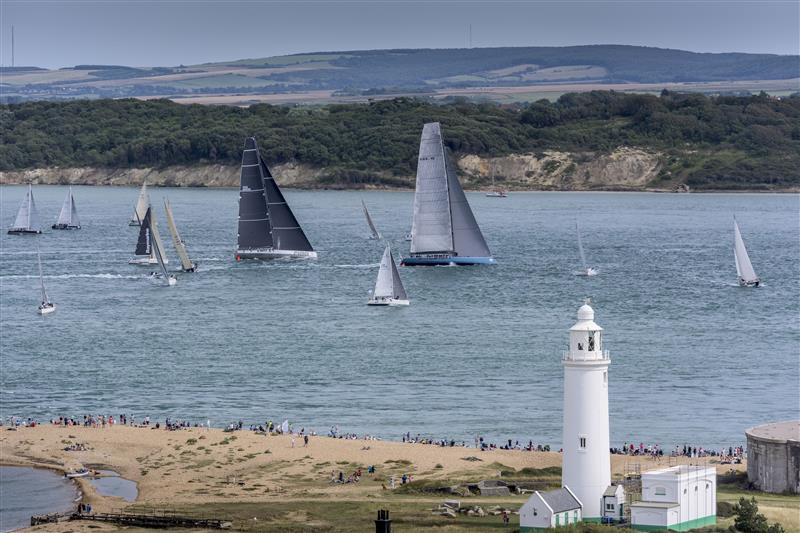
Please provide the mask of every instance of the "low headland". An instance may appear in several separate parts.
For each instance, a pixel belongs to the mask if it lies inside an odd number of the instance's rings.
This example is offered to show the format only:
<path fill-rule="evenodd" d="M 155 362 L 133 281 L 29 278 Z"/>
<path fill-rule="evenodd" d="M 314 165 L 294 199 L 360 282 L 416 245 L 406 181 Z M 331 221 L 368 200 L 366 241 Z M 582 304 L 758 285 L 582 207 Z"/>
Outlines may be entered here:
<path fill-rule="evenodd" d="M 385 441 L 364 437 L 336 438 L 310 435 L 307 446 L 302 435 L 280 435 L 248 430 L 228 431 L 213 428 L 189 427 L 172 430 L 115 425 L 102 428 L 45 424 L 34 427 L 0 428 L 1 463 L 48 468 L 65 472 L 84 467 L 113 470 L 138 485 L 138 496 L 135 502 L 99 494 L 87 478 L 78 479 L 85 503 L 91 504 L 94 513 L 167 510 L 184 515 L 225 519 L 235 530 L 290 531 L 369 531 L 378 509 L 389 509 L 397 531 L 421 531 L 432 526 L 450 532 L 504 528 L 499 508 L 510 511 L 512 528 L 519 522 L 515 513 L 528 497 L 525 492 L 559 486 L 561 454 L 557 452 L 497 449 L 485 452 L 472 447 Z M 768 520 L 781 522 L 788 532 L 800 531 L 800 522 L 795 512 L 800 498 L 746 491 L 745 464 L 726 464 L 718 457 L 680 457 L 613 454 L 612 471 L 614 479 L 659 466 L 700 462 L 716 466 L 720 480 L 719 502 L 735 502 L 742 496 L 755 496 Z M 65 531 L 116 530 L 121 526 L 84 521 L 39 525 L 35 531 Z M 505 496 L 482 496 L 469 486 L 485 480 L 500 480 L 522 490 Z M 459 500 L 461 506 L 482 510 L 448 516 L 436 511 L 445 499 Z M 723 514 L 729 505 L 720 505 L 719 529 L 733 522 Z"/>
<path fill-rule="evenodd" d="M 117 100 L 33 102 L 0 106 L 0 133 L 5 141 L 0 147 L 0 183 L 139 185 L 146 179 L 151 185 L 201 187 L 236 187 L 244 136 L 256 135 L 264 157 L 282 186 L 309 189 L 413 189 L 420 130 L 424 122 L 441 121 L 446 146 L 457 161 L 461 182 L 466 190 L 483 190 L 495 187 L 511 190 L 800 191 L 800 96 L 709 96 L 662 91 L 661 96 L 597 91 L 565 94 L 554 102 L 542 100 L 529 104 L 500 105 L 462 101 L 446 104 L 417 98 L 400 98 L 367 103 L 298 107 L 258 104 L 246 108 L 179 104 L 166 100 Z"/>

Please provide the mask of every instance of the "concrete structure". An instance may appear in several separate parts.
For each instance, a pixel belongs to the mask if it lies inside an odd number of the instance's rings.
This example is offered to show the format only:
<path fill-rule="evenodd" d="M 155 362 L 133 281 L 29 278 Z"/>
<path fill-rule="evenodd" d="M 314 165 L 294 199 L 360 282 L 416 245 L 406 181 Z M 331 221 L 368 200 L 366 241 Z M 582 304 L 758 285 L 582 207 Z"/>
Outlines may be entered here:
<path fill-rule="evenodd" d="M 624 517 L 625 493 L 624 487 L 620 484 L 609 486 L 603 494 L 603 517 L 609 520 L 619 521 Z"/>
<path fill-rule="evenodd" d="M 636 530 L 647 531 L 665 530 L 683 531 L 715 524 L 716 520 L 716 471 L 715 467 L 684 465 L 645 472 L 641 475 L 643 501 L 631 503 L 631 527 Z"/>
<path fill-rule="evenodd" d="M 527 533 L 533 531 L 541 531 L 547 529 L 576 523 L 581 521 L 582 517 L 581 511 L 582 505 L 576 496 L 567 486 L 555 490 L 546 492 L 536 491 L 520 509 L 520 533 Z"/>
<path fill-rule="evenodd" d="M 600 522 L 602 515 L 603 495 L 611 483 L 608 400 L 608 369 L 610 362 L 609 353 L 603 349 L 602 328 L 594 322 L 594 312 L 587 302 L 577 312 L 578 321 L 570 330 L 569 350 L 563 354 L 562 361 L 564 369 L 563 448 L 562 485 L 569 487 L 583 505 L 583 520 Z"/>
<path fill-rule="evenodd" d="M 790 492 L 795 494 L 800 493 L 800 421 L 787 421 L 766 424 L 746 430 L 747 444 L 747 466 L 748 480 L 759 490 L 774 493 Z"/>

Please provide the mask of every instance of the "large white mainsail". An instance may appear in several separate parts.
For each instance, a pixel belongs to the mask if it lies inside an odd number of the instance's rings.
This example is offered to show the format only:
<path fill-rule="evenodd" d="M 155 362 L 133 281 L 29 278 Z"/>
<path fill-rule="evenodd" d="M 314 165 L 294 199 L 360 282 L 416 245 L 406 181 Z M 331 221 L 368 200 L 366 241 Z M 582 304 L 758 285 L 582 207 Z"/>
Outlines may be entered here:
<path fill-rule="evenodd" d="M 32 185 L 29 184 L 26 196 L 20 205 L 14 224 L 8 231 L 9 234 L 41 233 L 38 220 L 38 214 L 36 208 L 32 190 Z"/>
<path fill-rule="evenodd" d="M 739 284 L 749 286 L 757 286 L 760 281 L 753 268 L 743 241 L 737 221 L 734 219 L 734 250 L 735 260 Z"/>
<path fill-rule="evenodd" d="M 181 263 L 182 269 L 187 272 L 195 272 L 196 265 L 190 260 L 185 244 L 179 234 L 175 224 L 173 214 L 169 202 L 165 197 L 164 201 L 166 216 L 169 230 L 171 234 L 173 242 Z"/>
<path fill-rule="evenodd" d="M 155 220 L 151 220 L 151 226 L 150 226 L 153 237 L 152 242 L 153 253 L 156 258 L 163 275 L 165 282 L 170 286 L 175 284 L 175 278 L 167 272 L 165 264 L 166 260 L 163 251 L 162 244 L 158 235 L 156 227 Z"/>
<path fill-rule="evenodd" d="M 57 222 L 51 227 L 54 229 L 80 229 L 80 225 L 71 186 L 68 191 L 62 206 Z"/>
<path fill-rule="evenodd" d="M 373 239 L 378 240 L 382 238 L 380 233 L 377 229 L 372 219 L 365 203 L 363 199 L 361 201 L 366 220 L 370 229 Z"/>
<path fill-rule="evenodd" d="M 151 246 L 153 250 L 153 254 L 160 263 L 167 264 L 168 260 L 166 256 L 164 247 L 158 230 L 156 217 L 154 210 L 150 210 L 150 214 L 149 229 L 151 237 Z M 155 253 L 157 249 L 158 253 Z"/>
<path fill-rule="evenodd" d="M 149 208 L 150 202 L 149 195 L 147 191 L 147 184 L 144 180 L 140 192 L 134 211 L 132 218 L 128 225 L 134 226 L 138 226 L 145 216 L 148 206 Z"/>

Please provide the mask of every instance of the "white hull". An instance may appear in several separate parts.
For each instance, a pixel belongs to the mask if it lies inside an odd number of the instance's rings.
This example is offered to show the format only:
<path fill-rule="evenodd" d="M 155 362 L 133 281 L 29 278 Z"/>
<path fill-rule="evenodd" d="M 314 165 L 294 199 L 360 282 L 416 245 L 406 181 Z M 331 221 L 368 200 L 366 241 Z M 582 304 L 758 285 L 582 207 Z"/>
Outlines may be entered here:
<path fill-rule="evenodd" d="M 586 269 L 581 271 L 575 274 L 579 276 L 590 277 L 598 275 L 599 271 L 593 268 L 588 268 Z"/>
<path fill-rule="evenodd" d="M 506 198 L 507 194 L 503 192 L 489 192 L 484 196 L 489 197 Z"/>
<path fill-rule="evenodd" d="M 385 299 L 370 299 L 367 303 L 367 305 L 372 306 L 406 306 L 410 305 L 410 300 L 398 300 L 391 298 L 387 298 Z"/>
<path fill-rule="evenodd" d="M 167 281 L 169 286 L 173 286 L 177 284 L 177 280 L 174 276 L 170 276 Z"/>
<path fill-rule="evenodd" d="M 739 279 L 738 284 L 739 282 L 739 286 L 744 287 L 759 287 L 760 283 L 760 280 L 758 279 L 750 281 L 747 281 L 743 279 Z"/>
<path fill-rule="evenodd" d="M 43 315 L 50 314 L 56 311 L 56 306 L 57 305 L 53 304 L 49 306 L 40 306 L 37 310 L 38 315 Z"/>
<path fill-rule="evenodd" d="M 259 249 L 237 250 L 236 253 L 236 257 L 237 261 L 245 259 L 278 259 L 282 258 L 305 259 L 317 259 L 318 255 L 316 251 L 282 250 L 279 250 L 270 248 L 268 249 Z"/>

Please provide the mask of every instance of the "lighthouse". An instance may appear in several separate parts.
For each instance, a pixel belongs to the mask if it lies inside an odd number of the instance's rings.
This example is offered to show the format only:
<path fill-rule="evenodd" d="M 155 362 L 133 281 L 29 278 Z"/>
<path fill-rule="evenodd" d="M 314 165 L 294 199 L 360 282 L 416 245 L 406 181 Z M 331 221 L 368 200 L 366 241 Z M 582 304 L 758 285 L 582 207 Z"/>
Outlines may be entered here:
<path fill-rule="evenodd" d="M 602 328 L 594 322 L 594 311 L 587 301 L 577 312 L 577 322 L 570 330 L 569 349 L 563 354 L 562 361 L 564 369 L 563 444 L 562 485 L 569 488 L 581 503 L 583 521 L 599 521 L 603 515 L 602 503 L 605 490 L 610 486 L 610 463 L 608 389 L 608 372 L 610 361 L 609 353 L 603 349 Z"/>

